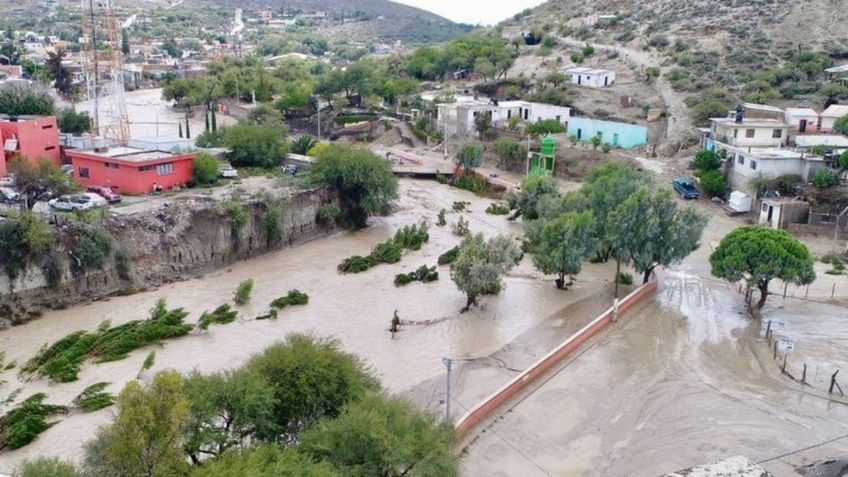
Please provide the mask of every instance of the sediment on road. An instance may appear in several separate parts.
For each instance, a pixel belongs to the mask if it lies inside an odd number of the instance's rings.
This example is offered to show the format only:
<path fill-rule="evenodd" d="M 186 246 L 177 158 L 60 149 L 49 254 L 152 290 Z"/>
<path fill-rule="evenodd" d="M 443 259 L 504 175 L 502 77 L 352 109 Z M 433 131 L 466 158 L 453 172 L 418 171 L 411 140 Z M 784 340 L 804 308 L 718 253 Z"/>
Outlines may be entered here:
<path fill-rule="evenodd" d="M 295 192 L 282 197 L 256 197 L 242 200 L 241 204 L 247 214 L 247 222 L 236 230 L 229 216 L 226 203 L 199 196 L 184 197 L 150 211 L 130 215 L 111 214 L 103 219 L 102 226 L 114 237 L 113 248 L 123 247 L 131 258 L 129 273 L 121 269 L 113 253 L 102 268 L 81 274 L 72 273 L 74 257 L 63 236 L 69 234 L 74 225 L 59 223 L 56 228 L 57 242 L 50 251 L 60 276 L 50 284 L 45 271 L 46 263 L 30 263 L 20 276 L 12 280 L 5 269 L 0 266 L 0 328 L 25 322 L 40 315 L 45 310 L 66 307 L 120 294 L 130 294 L 199 275 L 251 257 L 298 244 L 329 233 L 333 230 L 318 224 L 318 214 L 322 205 L 334 199 L 328 190 L 316 189 Z M 276 203 L 282 207 L 282 240 L 269 240 L 263 218 L 265 211 Z"/>

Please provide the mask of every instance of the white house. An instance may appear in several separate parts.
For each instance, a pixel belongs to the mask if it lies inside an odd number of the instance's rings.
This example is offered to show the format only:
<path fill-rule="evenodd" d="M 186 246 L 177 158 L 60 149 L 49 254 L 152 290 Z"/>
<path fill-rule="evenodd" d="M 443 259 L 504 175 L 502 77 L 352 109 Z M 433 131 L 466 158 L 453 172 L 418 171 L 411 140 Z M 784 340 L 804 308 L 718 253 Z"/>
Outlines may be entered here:
<path fill-rule="evenodd" d="M 729 118 L 710 118 L 711 124 L 709 130 L 705 130 L 706 137 L 731 146 L 742 147 L 777 147 L 785 145 L 788 139 L 788 131 L 790 126 L 782 121 L 771 119 L 727 117 Z"/>
<path fill-rule="evenodd" d="M 819 115 L 813 110 L 809 108 L 787 108 L 784 113 L 784 121 L 797 132 L 801 134 L 817 130 Z"/>
<path fill-rule="evenodd" d="M 808 150 L 817 146 L 822 146 L 826 148 L 832 149 L 837 152 L 848 150 L 848 138 L 840 135 L 805 135 L 803 136 L 797 136 L 794 141 L 797 148 Z"/>
<path fill-rule="evenodd" d="M 498 104 L 498 110 L 493 116 L 493 123 L 498 124 L 508 122 L 511 118 L 516 116 L 525 121 L 534 122 L 542 120 L 556 120 L 566 126 L 570 116 L 570 108 L 568 107 L 523 101 L 500 101 Z"/>
<path fill-rule="evenodd" d="M 833 104 L 820 114 L 820 132 L 831 132 L 833 129 L 835 121 L 843 117 L 848 116 L 848 105 L 843 105 Z"/>
<path fill-rule="evenodd" d="M 566 126 L 570 116 L 570 108 L 561 106 L 523 101 L 503 101 L 499 102 L 491 100 L 473 99 L 466 98 L 452 103 L 438 104 L 437 127 L 447 137 L 458 136 L 462 138 L 476 137 L 475 119 L 481 115 L 488 115 L 495 126 L 502 126 L 515 117 L 523 121 L 534 122 L 541 120 L 556 120 Z"/>
<path fill-rule="evenodd" d="M 566 73 L 571 75 L 571 81 L 573 84 L 597 88 L 609 86 L 615 82 L 616 75 L 614 71 L 603 69 L 597 69 L 586 67 L 575 67 L 566 70 Z"/>
<path fill-rule="evenodd" d="M 728 176 L 730 184 L 734 190 L 754 192 L 750 186 L 751 180 L 757 177 L 772 179 L 786 175 L 799 175 L 803 180 L 808 181 L 815 171 L 826 167 L 824 158 L 806 153 L 785 148 L 728 148 Z"/>

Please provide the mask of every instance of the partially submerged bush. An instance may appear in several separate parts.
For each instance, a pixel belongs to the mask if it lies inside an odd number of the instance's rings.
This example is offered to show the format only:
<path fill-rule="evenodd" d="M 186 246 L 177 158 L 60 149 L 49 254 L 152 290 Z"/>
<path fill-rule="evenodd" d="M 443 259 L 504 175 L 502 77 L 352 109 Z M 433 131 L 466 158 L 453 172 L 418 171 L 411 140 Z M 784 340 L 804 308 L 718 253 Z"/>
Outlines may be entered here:
<path fill-rule="evenodd" d="M 402 286 L 415 281 L 420 281 L 424 283 L 432 282 L 438 280 L 439 274 L 435 266 L 428 267 L 424 264 L 416 270 L 405 274 L 398 274 L 395 276 L 394 283 L 395 286 Z"/>
<path fill-rule="evenodd" d="M 202 330 L 207 330 L 210 325 L 215 324 L 227 324 L 235 321 L 238 315 L 237 311 L 231 309 L 230 304 L 222 304 L 211 312 L 204 312 L 198 320 L 198 327 Z"/>
<path fill-rule="evenodd" d="M 633 283 L 633 278 L 631 274 L 624 272 L 620 272 L 617 276 L 615 281 L 619 284 L 624 285 L 632 285 Z"/>
<path fill-rule="evenodd" d="M 424 222 L 410 226 L 406 226 L 398 230 L 393 238 L 378 244 L 373 249 L 369 256 L 365 257 L 359 256 L 353 256 L 346 259 L 336 268 L 342 273 L 360 273 L 380 263 L 396 263 L 400 261 L 404 249 L 419 250 L 423 244 L 429 240 L 428 225 Z"/>
<path fill-rule="evenodd" d="M 438 265 L 444 265 L 452 263 L 457 257 L 459 252 L 459 247 L 457 246 L 449 250 L 439 256 L 437 261 Z"/>
<path fill-rule="evenodd" d="M 458 236 L 462 237 L 466 235 L 470 232 L 469 223 L 464 217 L 460 217 L 457 222 L 453 226 L 453 233 Z"/>
<path fill-rule="evenodd" d="M 254 282 L 252 279 L 248 279 L 241 282 L 236 289 L 234 299 L 235 303 L 239 305 L 243 305 L 247 303 L 250 299 Z"/>
<path fill-rule="evenodd" d="M 395 263 L 400 262 L 403 248 L 394 240 L 391 239 L 384 242 L 377 244 L 372 250 L 370 257 L 375 263 Z"/>
<path fill-rule="evenodd" d="M 366 271 L 375 265 L 375 261 L 369 256 L 353 256 L 343 260 L 343 261 L 337 268 L 340 273 L 358 273 Z"/>
<path fill-rule="evenodd" d="M 295 289 L 291 289 L 286 296 L 277 298 L 271 302 L 271 307 L 275 309 L 282 309 L 289 306 L 304 305 L 308 304 L 309 300 L 309 296 L 307 294 Z"/>
<path fill-rule="evenodd" d="M 65 406 L 43 404 L 47 396 L 43 393 L 37 393 L 24 400 L 0 418 L 0 450 L 6 448 L 17 449 L 30 443 L 41 433 L 51 427 L 54 423 L 48 423 L 46 419 L 51 416 L 68 411 Z"/>
<path fill-rule="evenodd" d="M 445 209 L 441 209 L 438 214 L 437 217 L 437 226 L 442 227 L 446 225 L 447 224 L 446 217 L 446 211 Z"/>
<path fill-rule="evenodd" d="M 416 224 L 409 226 L 405 226 L 396 232 L 394 238 L 394 242 L 404 249 L 415 250 L 419 250 L 424 243 L 429 241 L 428 227 L 427 223 L 422 221 L 420 224 Z"/>
<path fill-rule="evenodd" d="M 485 211 L 487 214 L 494 215 L 505 215 L 509 214 L 510 210 L 511 210 L 507 204 L 497 203 L 491 203 Z"/>
<path fill-rule="evenodd" d="M 85 412 L 92 412 L 113 405 L 115 401 L 115 396 L 103 390 L 111 383 L 105 382 L 99 382 L 85 388 L 72 402 L 75 407 Z"/>

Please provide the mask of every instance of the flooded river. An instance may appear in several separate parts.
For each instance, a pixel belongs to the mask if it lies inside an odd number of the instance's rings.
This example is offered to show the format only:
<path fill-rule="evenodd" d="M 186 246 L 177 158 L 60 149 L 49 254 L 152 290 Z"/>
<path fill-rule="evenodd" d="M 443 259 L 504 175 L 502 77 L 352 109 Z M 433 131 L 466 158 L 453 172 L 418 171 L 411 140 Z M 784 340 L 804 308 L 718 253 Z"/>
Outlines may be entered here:
<path fill-rule="evenodd" d="M 165 342 L 157 351 L 155 371 L 171 367 L 185 373 L 194 370 L 206 372 L 237 366 L 261 349 L 295 331 L 339 338 L 345 350 L 361 355 L 376 372 L 390 392 L 400 393 L 443 373 L 442 356 L 458 358 L 487 355 L 500 349 L 516 336 L 561 309 L 605 286 L 608 275 L 602 267 L 590 267 L 572 292 L 556 291 L 551 279 L 538 275 L 528 258 L 506 278 L 506 289 L 500 296 L 484 298 L 481 307 L 461 315 L 457 314 L 466 301 L 450 279 L 448 267 L 440 267 L 440 280 L 430 284 L 414 283 L 398 289 L 392 285 L 396 273 L 411 271 L 423 264 L 434 265 L 438 255 L 460 242 L 449 228 L 461 214 L 448 212 L 448 227 L 435 227 L 436 214 L 442 207 L 450 211 L 454 200 L 470 201 L 470 213 L 464 213 L 473 230 L 489 236 L 499 233 L 521 234 L 521 225 L 483 212 L 491 201 L 437 183 L 402 180 L 400 210 L 392 216 L 375 220 L 370 228 L 353 233 L 345 233 L 239 263 L 197 279 L 168 285 L 158 290 L 111 299 L 50 313 L 32 322 L 0 333 L 0 349 L 5 350 L 8 359 L 23 363 L 44 345 L 79 329 L 93 329 L 105 319 L 115 324 L 145 317 L 158 298 L 165 298 L 170 307 L 186 307 L 193 322 L 201 313 L 231 300 L 237 283 L 251 277 L 255 282 L 252 301 L 239 309 L 243 321 L 213 327 L 207 332 Z M 80 458 L 82 444 L 94 435 L 99 424 L 108 421 L 112 411 L 108 409 L 94 413 L 70 415 L 22 450 L 0 454 L 0 472 L 9 472 L 16 463 L 29 456 L 44 455 Z M 22 384 L 13 370 L 0 374 L 0 379 L 10 380 L 3 390 L 24 386 L 23 397 L 43 390 L 51 402 L 68 403 L 85 387 L 99 381 L 110 381 L 114 392 L 136 376 L 150 347 L 132 353 L 127 359 L 111 363 L 85 365 L 77 382 L 53 386 L 41 379 Z M 368 253 L 373 245 L 390 237 L 398 228 L 424 219 L 430 222 L 430 241 L 419 251 L 406 253 L 399 264 L 378 266 L 360 275 L 337 275 L 335 266 L 346 256 Z M 295 287 L 311 295 L 309 305 L 283 311 L 277 320 L 251 321 L 254 316 L 267 312 L 268 303 Z M 393 340 L 386 329 L 396 308 L 402 320 L 447 319 L 435 325 L 406 327 Z"/>

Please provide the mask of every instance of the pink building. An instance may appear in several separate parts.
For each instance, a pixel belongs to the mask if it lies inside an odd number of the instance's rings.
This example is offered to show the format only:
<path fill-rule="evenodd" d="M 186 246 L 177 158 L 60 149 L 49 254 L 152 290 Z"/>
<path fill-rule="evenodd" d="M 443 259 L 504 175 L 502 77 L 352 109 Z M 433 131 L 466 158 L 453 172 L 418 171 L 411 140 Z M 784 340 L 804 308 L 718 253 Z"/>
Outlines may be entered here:
<path fill-rule="evenodd" d="M 66 150 L 65 154 L 71 161 L 75 177 L 86 186 L 99 186 L 110 187 L 123 194 L 142 194 L 151 192 L 156 188 L 167 189 L 177 186 L 182 186 L 193 179 L 192 163 L 197 153 L 174 154 L 166 152 L 147 150 L 129 147 L 114 147 L 101 150 Z"/>
<path fill-rule="evenodd" d="M 44 157 L 48 158 L 60 165 L 61 161 L 57 122 L 55 116 L 46 116 L 44 117 L 36 117 L 0 118 L 0 138 L 2 138 L 2 154 L 0 154 L 0 176 L 6 175 L 7 163 L 17 156 L 32 160 Z"/>

